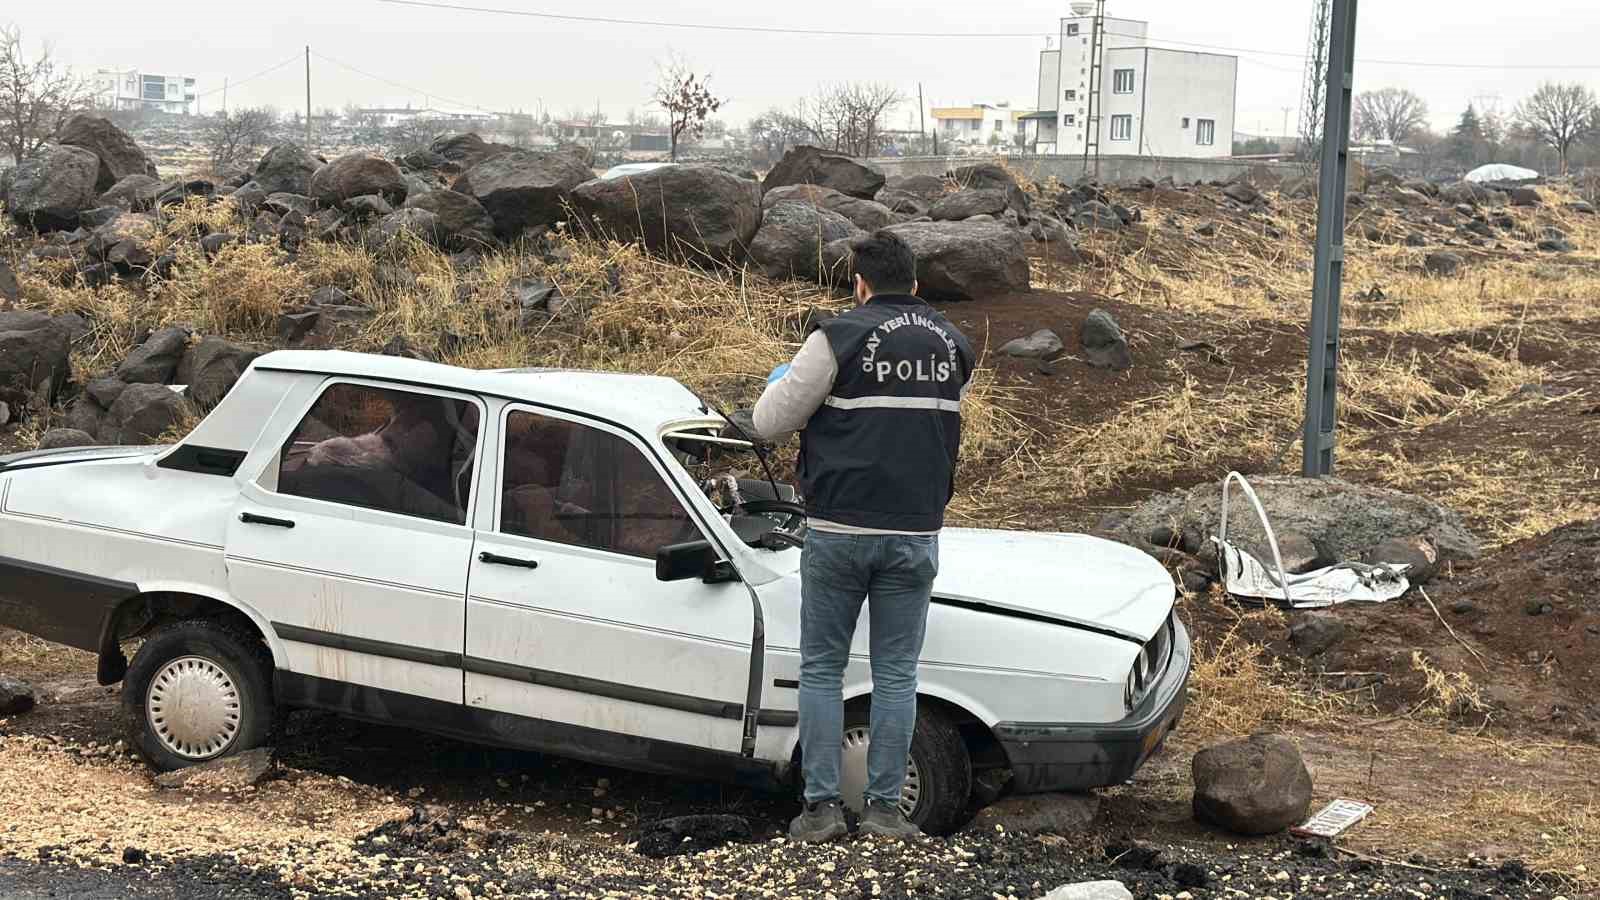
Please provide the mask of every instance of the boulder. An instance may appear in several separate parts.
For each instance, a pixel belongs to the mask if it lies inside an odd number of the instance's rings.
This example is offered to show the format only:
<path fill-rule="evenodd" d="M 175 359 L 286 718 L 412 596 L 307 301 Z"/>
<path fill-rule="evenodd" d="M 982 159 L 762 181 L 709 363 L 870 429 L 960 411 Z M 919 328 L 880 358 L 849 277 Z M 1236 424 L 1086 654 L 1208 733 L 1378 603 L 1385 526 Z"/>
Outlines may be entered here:
<path fill-rule="evenodd" d="M 452 133 L 436 138 L 428 148 L 430 152 L 437 155 L 444 160 L 457 164 L 464 170 L 468 169 L 491 157 L 515 151 L 514 147 L 507 145 L 485 141 L 476 133 Z"/>
<path fill-rule="evenodd" d="M 1043 896 L 1040 900 L 1134 900 L 1134 895 L 1120 882 L 1112 879 L 1063 885 Z"/>
<path fill-rule="evenodd" d="M 1051 329 L 1040 329 L 1027 336 L 1014 339 L 1001 346 L 998 352 L 1002 355 L 1022 358 L 1041 359 L 1049 359 L 1059 354 L 1065 348 L 1061 338 Z"/>
<path fill-rule="evenodd" d="M 349 208 L 345 205 L 355 198 L 367 195 L 379 196 L 392 206 L 402 203 L 406 197 L 407 187 L 398 167 L 386 159 L 371 153 L 353 152 L 338 157 L 317 169 L 311 178 L 308 193 L 317 203 L 327 207 Z"/>
<path fill-rule="evenodd" d="M 1318 191 L 1318 183 L 1310 178 L 1296 176 L 1286 180 L 1279 187 L 1280 195 L 1285 198 L 1295 200 L 1316 198 Z"/>
<path fill-rule="evenodd" d="M 93 230 L 87 249 L 90 256 L 112 265 L 125 274 L 146 269 L 154 262 L 153 246 L 160 230 L 159 224 L 152 214 L 123 212 Z"/>
<path fill-rule="evenodd" d="M 79 212 L 79 220 L 80 228 L 91 231 L 109 222 L 126 211 L 120 207 L 112 205 L 104 205 Z"/>
<path fill-rule="evenodd" d="M 1119 230 L 1126 224 L 1122 216 L 1111 205 L 1090 199 L 1071 208 L 1067 221 L 1080 230 L 1102 229 L 1107 230 Z"/>
<path fill-rule="evenodd" d="M 102 192 L 111 189 L 119 180 L 132 175 L 159 176 L 156 167 L 128 134 L 106 118 L 86 113 L 78 113 L 69 117 L 56 134 L 55 141 L 62 145 L 79 147 L 94 154 L 98 160 L 96 189 Z"/>
<path fill-rule="evenodd" d="M 173 429 L 189 417 L 191 409 L 182 396 L 164 384 L 139 383 L 129 385 L 106 413 L 97 435 L 104 443 L 121 445 L 150 443 Z"/>
<path fill-rule="evenodd" d="M 1424 498 L 1382 488 L 1356 484 L 1333 478 L 1310 479 L 1281 475 L 1263 475 L 1249 479 L 1276 531 L 1305 534 L 1321 551 L 1323 558 L 1339 562 L 1362 559 L 1374 548 L 1395 537 L 1423 536 L 1437 549 L 1441 563 L 1476 558 L 1480 546 L 1457 513 Z M 1148 536 L 1164 526 L 1180 533 L 1209 536 L 1217 533 L 1219 522 L 1220 482 L 1209 481 L 1189 489 L 1155 495 L 1135 508 L 1113 536 L 1140 547 L 1148 544 Z M 1235 504 L 1230 510 L 1229 540 L 1262 560 L 1272 559 L 1264 534 L 1253 514 Z"/>
<path fill-rule="evenodd" d="M 1543 197 L 1536 188 L 1529 186 L 1519 186 L 1509 189 L 1509 200 L 1511 205 L 1517 207 L 1535 207 L 1543 204 Z"/>
<path fill-rule="evenodd" d="M 175 383 L 186 385 L 184 396 L 200 410 L 208 410 L 221 401 L 254 359 L 261 355 L 261 351 L 214 336 L 207 336 L 189 347 L 179 364 L 175 374 Z"/>
<path fill-rule="evenodd" d="M 359 222 L 384 217 L 395 211 L 389 202 L 379 195 L 372 194 L 358 196 L 351 198 L 345 202 L 344 207 L 351 219 Z"/>
<path fill-rule="evenodd" d="M 257 164 L 251 183 L 267 194 L 286 192 L 304 195 L 311 195 L 311 180 L 322 165 L 321 161 L 295 143 L 287 143 L 271 147 Z"/>
<path fill-rule="evenodd" d="M 661 858 L 698 853 L 733 843 L 748 843 L 754 841 L 754 835 L 749 821 L 743 817 L 729 814 L 701 814 L 669 818 L 641 825 L 635 851 L 646 857 Z"/>
<path fill-rule="evenodd" d="M 462 173 L 452 185 L 452 189 L 472 197 L 480 203 L 494 221 L 496 235 L 503 240 L 515 240 L 527 229 L 552 225 L 567 218 L 566 205 L 574 189 L 595 177 L 592 170 L 568 154 L 525 151 L 516 151 L 491 156 Z"/>
<path fill-rule="evenodd" d="M 1439 198 L 1453 205 L 1465 204 L 1474 207 L 1497 207 L 1505 205 L 1507 201 L 1506 195 L 1500 191 L 1477 183 L 1462 181 L 1439 189 Z"/>
<path fill-rule="evenodd" d="M 1429 538 L 1419 535 L 1408 535 L 1385 539 L 1364 553 L 1363 560 L 1369 564 L 1398 565 L 1407 565 L 1405 575 L 1412 584 L 1423 584 L 1433 579 L 1440 570 L 1440 551 Z"/>
<path fill-rule="evenodd" d="M 1003 191 L 995 189 L 967 189 L 945 196 L 932 205 L 929 211 L 930 217 L 936 221 L 958 221 L 980 215 L 999 216 L 1007 209 L 1006 195 Z"/>
<path fill-rule="evenodd" d="M 1247 181 L 1239 180 L 1228 184 L 1222 191 L 1224 196 L 1240 204 L 1247 206 L 1253 205 L 1262 197 L 1261 192 Z"/>
<path fill-rule="evenodd" d="M 408 234 L 431 246 L 438 246 L 441 242 L 441 233 L 436 215 L 425 209 L 413 207 L 402 209 L 385 216 L 370 227 L 367 234 L 368 246 L 380 251 L 395 250 L 401 246 L 398 242 L 403 234 Z"/>
<path fill-rule="evenodd" d="M 1458 274 L 1462 267 L 1463 261 L 1462 257 L 1457 254 L 1446 251 L 1438 251 L 1427 254 L 1424 260 L 1424 270 L 1431 275 L 1441 277 L 1452 277 Z"/>
<path fill-rule="evenodd" d="M 624 179 L 590 181 L 573 191 L 573 200 L 595 232 L 626 241 L 641 240 L 650 251 L 691 261 L 738 262 L 754 239 L 761 222 L 760 185 L 715 167 L 702 165 L 677 165 L 660 168 Z"/>
<path fill-rule="evenodd" d="M 6 209 L 15 221 L 41 231 L 69 230 L 77 227 L 79 212 L 95 206 L 100 192 L 97 188 L 99 160 L 93 153 L 78 147 L 47 144 L 34 156 L 15 167 L 5 198 Z"/>
<path fill-rule="evenodd" d="M 963 830 L 968 832 L 994 834 L 998 828 L 1010 833 L 1041 833 L 1062 834 L 1083 831 L 1091 827 L 1099 814 L 1100 802 L 1098 795 L 1086 793 L 1044 793 L 1007 796 L 983 808 Z"/>
<path fill-rule="evenodd" d="M 90 433 L 73 428 L 63 428 L 51 428 L 42 435 L 37 446 L 39 450 L 61 449 L 84 446 L 93 446 L 96 442 L 94 438 Z"/>
<path fill-rule="evenodd" d="M 909 244 L 916 258 L 920 296 L 930 300 L 963 300 L 1028 290 L 1030 275 L 1029 265 L 1021 234 L 998 223 L 966 222 L 916 222 L 889 226 L 887 230 L 899 236 Z"/>
<path fill-rule="evenodd" d="M 90 380 L 85 386 L 84 392 L 103 408 L 109 408 L 126 388 L 128 383 L 114 377 L 98 377 Z"/>
<path fill-rule="evenodd" d="M 229 232 L 215 232 L 202 237 L 198 243 L 203 253 L 207 259 L 213 258 L 227 245 L 237 242 L 237 236 Z"/>
<path fill-rule="evenodd" d="M 1080 333 L 1080 343 L 1087 360 L 1093 366 L 1121 371 L 1131 368 L 1133 359 L 1125 338 L 1118 324 L 1112 316 L 1103 310 L 1095 309 L 1087 316 Z"/>
<path fill-rule="evenodd" d="M 997 163 L 989 162 L 957 168 L 947 175 L 947 179 L 967 190 L 998 190 L 1004 195 L 1007 207 L 1014 210 L 1021 216 L 1027 216 L 1031 208 L 1031 200 L 1011 171 Z"/>
<path fill-rule="evenodd" d="M 893 178 L 886 181 L 886 189 L 898 191 L 919 197 L 928 206 L 953 189 L 952 185 L 942 177 L 927 175 L 913 175 Z"/>
<path fill-rule="evenodd" d="M 918 194 L 898 189 L 885 189 L 878 194 L 875 202 L 896 214 L 913 218 L 928 214 L 931 207 L 928 201 Z"/>
<path fill-rule="evenodd" d="M 68 357 L 72 334 L 63 322 L 34 310 L 0 310 L 0 402 L 6 402 L 15 407 L 28 405 L 30 401 L 43 405 L 53 402 L 65 384 L 70 372 Z"/>
<path fill-rule="evenodd" d="M 0 257 L 0 307 L 16 303 L 20 300 L 20 286 L 17 278 L 9 264 L 4 259 Z"/>
<path fill-rule="evenodd" d="M 761 186 L 763 192 L 786 185 L 811 184 L 832 188 L 848 195 L 868 200 L 873 199 L 884 185 L 885 179 L 881 173 L 846 155 L 810 146 L 799 146 L 789 150 L 767 175 Z"/>
<path fill-rule="evenodd" d="M 1291 645 L 1300 656 L 1309 658 L 1321 655 L 1339 644 L 1349 632 L 1348 625 L 1332 613 L 1300 613 L 1291 618 L 1288 632 Z"/>
<path fill-rule="evenodd" d="M 834 272 L 823 265 L 822 248 L 832 242 L 853 237 L 859 230 L 842 215 L 801 201 L 785 200 L 768 209 L 749 248 L 750 259 L 770 278 L 779 279 L 797 277 L 826 284 L 842 282 L 844 272 Z"/>
<path fill-rule="evenodd" d="M 482 204 L 469 195 L 451 189 L 437 189 L 408 196 L 404 207 L 424 209 L 434 214 L 438 232 L 446 247 L 453 250 L 463 250 L 491 245 L 495 240 L 494 221 Z"/>
<path fill-rule="evenodd" d="M 273 752 L 272 748 L 257 748 L 155 776 L 155 784 L 161 789 L 181 789 L 204 792 L 219 792 L 225 789 L 232 791 L 258 784 L 271 771 Z"/>
<path fill-rule="evenodd" d="M 258 205 L 260 209 L 272 212 L 280 216 L 293 212 L 303 215 L 312 215 L 314 208 L 314 202 L 310 196 L 288 192 L 275 192 L 265 197 Z"/>
<path fill-rule="evenodd" d="M 1041 214 L 1034 214 L 1027 226 L 1029 236 L 1036 242 L 1058 244 L 1073 244 L 1073 235 L 1064 223 L 1052 216 Z"/>
<path fill-rule="evenodd" d="M 1196 818 L 1242 835 L 1276 834 L 1305 820 L 1312 797 L 1313 781 L 1295 744 L 1282 734 L 1257 734 L 1202 750 L 1193 758 L 1192 769 L 1194 785 L 1193 807 Z"/>
<path fill-rule="evenodd" d="M 847 195 L 830 188 L 803 184 L 778 187 L 765 194 L 762 199 L 763 210 L 769 209 L 778 203 L 788 201 L 799 201 L 839 214 L 864 231 L 873 231 L 900 220 L 893 211 L 880 203 Z"/>
<path fill-rule="evenodd" d="M 154 208 L 161 182 L 153 176 L 142 174 L 132 174 L 118 180 L 97 199 L 97 203 L 102 206 L 114 206 L 124 210 L 139 212 L 144 212 Z"/>
<path fill-rule="evenodd" d="M 28 712 L 35 707 L 35 692 L 30 684 L 19 679 L 0 674 L 0 716 L 12 716 Z"/>
<path fill-rule="evenodd" d="M 134 350 L 113 372 L 113 377 L 127 384 L 152 384 L 163 385 L 170 382 L 181 360 L 189 348 L 190 330 L 180 326 L 170 326 L 156 331 L 139 347 Z"/>

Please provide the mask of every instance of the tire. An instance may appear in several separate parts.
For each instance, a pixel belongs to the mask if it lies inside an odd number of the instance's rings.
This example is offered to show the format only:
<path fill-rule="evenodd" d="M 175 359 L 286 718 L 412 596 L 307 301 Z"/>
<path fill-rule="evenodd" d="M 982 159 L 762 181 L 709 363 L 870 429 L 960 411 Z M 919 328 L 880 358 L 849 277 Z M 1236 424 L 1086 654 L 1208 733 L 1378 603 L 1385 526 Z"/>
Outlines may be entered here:
<path fill-rule="evenodd" d="M 913 736 L 909 764 L 915 767 L 919 784 L 915 805 L 906 816 L 925 833 L 933 835 L 949 834 L 965 821 L 972 793 L 972 772 L 969 752 L 954 722 L 938 708 L 923 700 L 919 705 Z M 846 710 L 845 733 L 869 727 L 870 707 L 863 705 Z"/>
<path fill-rule="evenodd" d="M 123 682 L 123 711 L 129 743 L 156 769 L 167 772 L 269 744 L 277 719 L 271 687 L 272 657 L 258 637 L 209 619 L 195 619 L 163 625 L 149 635 L 129 666 Z M 160 712 L 197 708 L 200 714 L 167 720 Z M 160 680 L 160 688 L 152 693 L 152 682 Z"/>

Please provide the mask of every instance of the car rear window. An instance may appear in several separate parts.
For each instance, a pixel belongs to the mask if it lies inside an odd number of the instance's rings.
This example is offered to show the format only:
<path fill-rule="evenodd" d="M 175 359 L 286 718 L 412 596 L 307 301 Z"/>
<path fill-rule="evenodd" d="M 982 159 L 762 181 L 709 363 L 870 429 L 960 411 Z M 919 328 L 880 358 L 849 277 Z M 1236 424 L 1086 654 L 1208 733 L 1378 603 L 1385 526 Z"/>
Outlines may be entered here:
<path fill-rule="evenodd" d="M 354 384 L 334 384 L 327 389 L 287 439 L 280 456 L 277 488 L 280 493 L 459 524 L 466 522 L 478 434 L 478 405 L 463 399 Z"/>

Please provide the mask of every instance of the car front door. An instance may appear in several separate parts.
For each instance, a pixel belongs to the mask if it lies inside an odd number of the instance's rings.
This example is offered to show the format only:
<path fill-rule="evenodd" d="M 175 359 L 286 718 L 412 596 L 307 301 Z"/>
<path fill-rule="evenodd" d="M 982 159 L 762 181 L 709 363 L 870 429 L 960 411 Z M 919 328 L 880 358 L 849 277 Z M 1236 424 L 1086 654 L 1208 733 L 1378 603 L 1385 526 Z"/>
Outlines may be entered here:
<path fill-rule="evenodd" d="M 700 528 L 671 487 L 659 460 L 637 437 L 605 422 L 512 404 L 501 413 L 493 494 L 494 514 L 479 533 L 471 565 L 466 644 L 466 704 L 475 707 L 606 732 L 730 752 L 741 750 L 742 717 L 750 676 L 754 611 L 747 586 L 738 583 L 662 582 L 655 578 L 654 558 L 660 546 L 702 539 Z"/>
<path fill-rule="evenodd" d="M 265 614 L 287 650 L 289 672 L 315 679 L 359 685 L 461 704 L 466 580 L 473 539 L 470 518 L 482 406 L 476 398 L 447 392 L 336 379 L 323 386 L 309 409 L 280 428 L 277 448 L 241 490 L 226 536 L 226 562 L 231 593 Z"/>

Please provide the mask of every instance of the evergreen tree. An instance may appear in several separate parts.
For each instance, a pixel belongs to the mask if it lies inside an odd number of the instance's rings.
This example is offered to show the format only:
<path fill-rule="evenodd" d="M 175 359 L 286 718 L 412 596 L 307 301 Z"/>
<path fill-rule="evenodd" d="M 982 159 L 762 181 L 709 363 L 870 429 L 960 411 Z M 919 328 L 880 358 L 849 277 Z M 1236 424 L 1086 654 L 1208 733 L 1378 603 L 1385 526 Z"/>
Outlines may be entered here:
<path fill-rule="evenodd" d="M 1474 107 L 1470 104 L 1463 113 L 1450 138 L 1451 144 L 1448 154 L 1453 161 L 1464 167 L 1470 167 L 1476 164 L 1486 149 L 1487 143 L 1481 120 Z"/>

